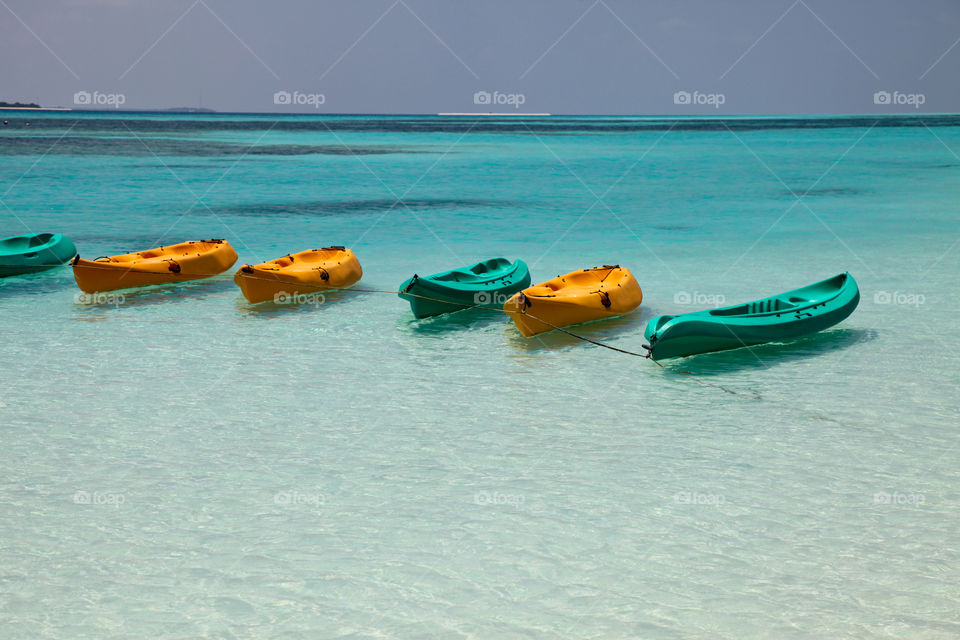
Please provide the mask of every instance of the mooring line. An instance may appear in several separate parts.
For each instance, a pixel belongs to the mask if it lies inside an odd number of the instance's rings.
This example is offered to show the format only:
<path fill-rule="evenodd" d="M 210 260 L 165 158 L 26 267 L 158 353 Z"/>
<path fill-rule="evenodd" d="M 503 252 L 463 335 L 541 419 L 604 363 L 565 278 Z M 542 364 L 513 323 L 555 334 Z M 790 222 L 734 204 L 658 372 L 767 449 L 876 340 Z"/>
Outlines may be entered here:
<path fill-rule="evenodd" d="M 563 327 L 558 326 L 525 311 L 515 311 L 504 309 L 498 309 L 478 304 L 463 304 L 404 291 L 404 295 L 430 301 L 459 306 L 464 310 L 473 309 L 509 314 L 518 314 L 523 315 L 583 342 L 627 355 L 643 358 L 653 362 L 666 371 L 686 375 L 699 384 L 716 388 L 733 395 L 743 395 L 726 387 L 701 380 L 695 373 L 685 370 L 676 371 L 669 369 L 653 358 L 650 352 L 644 354 L 624 349 L 578 334 Z M 393 295 L 398 295 L 399 291 L 349 287 L 342 289 L 335 289 L 325 286 L 303 282 L 294 284 L 299 288 L 310 288 L 319 292 L 326 291 L 351 291 L 363 293 L 377 293 Z M 226 275 L 222 272 L 214 274 L 205 274 L 193 273 L 198 279 L 206 279 Z M 276 279 L 259 277 L 251 274 L 245 274 L 245 278 L 276 283 Z M 160 272 L 132 270 L 139 274 L 154 274 L 165 277 L 170 274 Z M 61 267 L 68 267 L 73 265 L 69 263 L 53 265 L 32 265 L 30 266 Z M 103 269 L 113 270 L 113 267 L 104 266 Z M 177 283 L 190 282 L 187 280 L 178 280 Z M 87 269 L 95 265 L 86 264 Z"/>

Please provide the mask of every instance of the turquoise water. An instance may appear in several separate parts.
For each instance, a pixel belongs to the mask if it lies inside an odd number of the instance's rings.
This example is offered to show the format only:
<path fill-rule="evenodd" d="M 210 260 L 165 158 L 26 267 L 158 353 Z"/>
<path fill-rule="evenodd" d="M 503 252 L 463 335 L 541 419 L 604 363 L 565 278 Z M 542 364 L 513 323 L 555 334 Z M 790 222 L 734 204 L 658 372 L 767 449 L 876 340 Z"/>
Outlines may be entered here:
<path fill-rule="evenodd" d="M 0 372 L 0 635 L 13 638 L 246 637 L 359 638 L 952 638 L 960 635 L 960 528 L 957 299 L 960 117 L 747 119 L 557 118 L 530 121 L 412 117 L 328 117 L 81 115 L 12 114 L 0 135 L 0 212 L 4 234 L 59 230 L 72 238 L 85 258 L 188 240 L 224 236 L 249 263 L 316 246 L 348 244 L 364 264 L 363 288 L 391 290 L 413 273 L 427 274 L 496 255 L 526 259 L 536 282 L 584 266 L 616 262 L 632 269 L 645 292 L 642 309 L 628 318 L 583 326 L 583 335 L 636 351 L 651 316 L 758 298 L 849 270 L 861 284 L 862 304 L 847 322 L 800 341 L 655 364 L 554 334 L 524 340 L 504 316 L 472 312 L 417 322 L 394 294 L 332 292 L 318 305 L 252 307 L 226 275 L 184 286 L 129 291 L 92 303 L 79 297 L 69 269 L 0 281 L 3 368 Z"/>

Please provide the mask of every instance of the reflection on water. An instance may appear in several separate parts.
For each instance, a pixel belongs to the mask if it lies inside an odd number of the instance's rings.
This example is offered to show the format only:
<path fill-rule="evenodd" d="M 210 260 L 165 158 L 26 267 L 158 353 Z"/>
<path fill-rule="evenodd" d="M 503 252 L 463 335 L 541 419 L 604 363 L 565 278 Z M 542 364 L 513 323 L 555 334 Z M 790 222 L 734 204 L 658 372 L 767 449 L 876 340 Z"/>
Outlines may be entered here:
<path fill-rule="evenodd" d="M 684 358 L 665 360 L 661 362 L 668 371 L 686 370 L 699 375 L 720 375 L 746 369 L 766 369 L 795 361 L 815 357 L 836 350 L 846 350 L 859 344 L 871 342 L 879 337 L 879 332 L 872 329 L 860 329 L 842 327 L 823 331 L 788 342 L 769 343 L 725 351 L 701 354 Z"/>
<path fill-rule="evenodd" d="M 400 330 L 423 334 L 438 334 L 450 331 L 473 330 L 504 323 L 507 319 L 506 315 L 500 309 L 467 308 L 463 310 L 422 319 L 416 319 L 406 309 L 397 325 Z"/>
<path fill-rule="evenodd" d="M 219 276 L 200 280 L 110 291 L 89 294 L 76 290 L 72 299 L 72 309 L 75 314 L 75 319 L 87 321 L 106 318 L 111 312 L 138 307 L 144 308 L 154 306 L 195 302 L 221 294 L 235 288 L 230 276 Z"/>
<path fill-rule="evenodd" d="M 6 300 L 17 297 L 41 295 L 68 288 L 77 288 L 68 264 L 36 273 L 18 275 L 0 278 L 0 300 Z"/>
<path fill-rule="evenodd" d="M 304 294 L 289 298 L 289 302 L 279 302 L 270 301 L 254 304 L 249 303 L 238 291 L 238 296 L 235 302 L 235 310 L 242 315 L 259 319 L 266 319 L 282 317 L 292 314 L 312 313 L 325 310 L 355 300 L 362 292 L 346 290 L 330 290 L 321 292 Z"/>

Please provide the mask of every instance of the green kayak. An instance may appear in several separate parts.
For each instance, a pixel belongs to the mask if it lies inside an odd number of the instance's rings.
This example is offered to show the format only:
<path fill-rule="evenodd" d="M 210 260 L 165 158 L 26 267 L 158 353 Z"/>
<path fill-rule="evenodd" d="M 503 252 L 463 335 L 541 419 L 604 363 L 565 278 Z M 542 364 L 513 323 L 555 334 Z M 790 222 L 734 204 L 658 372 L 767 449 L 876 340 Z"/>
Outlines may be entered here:
<path fill-rule="evenodd" d="M 661 315 L 650 320 L 644 334 L 651 357 L 657 360 L 737 348 L 769 342 L 787 340 L 828 328 L 847 318 L 858 305 L 860 295 L 856 281 L 848 272 L 823 281 L 767 298 L 740 305 L 675 315 Z"/>
<path fill-rule="evenodd" d="M 53 268 L 68 262 L 78 253 L 72 241 L 60 234 L 42 233 L 34 233 L 0 239 L 0 277 L 31 273 Z"/>
<path fill-rule="evenodd" d="M 515 293 L 529 286 L 532 281 L 526 263 L 519 259 L 512 263 L 504 258 L 492 258 L 474 264 L 424 277 L 415 275 L 400 286 L 398 295 L 409 302 L 415 318 L 423 318 L 461 310 L 470 307 L 478 306 L 489 309 L 501 310 L 505 302 Z"/>

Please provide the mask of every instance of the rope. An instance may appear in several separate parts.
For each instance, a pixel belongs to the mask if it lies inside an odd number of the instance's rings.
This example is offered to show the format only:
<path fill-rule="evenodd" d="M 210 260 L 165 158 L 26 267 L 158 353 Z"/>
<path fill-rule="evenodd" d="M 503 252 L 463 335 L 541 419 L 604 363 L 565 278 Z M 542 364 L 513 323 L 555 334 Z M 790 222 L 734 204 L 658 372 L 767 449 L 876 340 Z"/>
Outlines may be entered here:
<path fill-rule="evenodd" d="M 509 311 L 505 309 L 495 309 L 478 304 L 470 305 L 455 303 L 445 300 L 404 291 L 404 295 L 431 301 L 460 306 L 464 309 L 478 309 L 509 314 L 522 314 L 576 339 L 613 351 L 650 360 L 663 369 L 668 370 L 663 364 L 652 358 L 651 353 L 642 354 L 624 349 L 578 334 L 563 327 L 558 326 L 525 311 Z M 723 386 L 707 382 L 700 379 L 692 371 L 680 370 L 675 373 L 691 376 L 691 379 L 699 384 L 716 388 L 733 395 L 742 395 L 737 392 Z M 379 293 L 397 295 L 398 291 L 390 290 L 364 289 L 349 287 L 343 291 L 354 291 L 364 293 Z M 297 287 L 304 287 L 323 291 L 336 290 L 326 286 L 305 283 L 297 283 Z M 222 272 L 214 274 L 189 274 L 202 278 L 211 278 L 224 275 Z M 276 279 L 258 277 L 251 274 L 245 274 L 246 278 L 272 282 Z M 35 266 L 63 267 L 72 266 L 68 263 L 53 265 L 32 265 Z M 169 273 L 137 271 L 140 273 L 155 273 L 159 276 L 169 277 Z M 99 265 L 85 264 L 86 268 L 98 268 Z M 104 266 L 103 269 L 114 269 L 114 267 Z M 107 265 L 110 263 L 101 263 Z"/>

